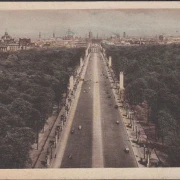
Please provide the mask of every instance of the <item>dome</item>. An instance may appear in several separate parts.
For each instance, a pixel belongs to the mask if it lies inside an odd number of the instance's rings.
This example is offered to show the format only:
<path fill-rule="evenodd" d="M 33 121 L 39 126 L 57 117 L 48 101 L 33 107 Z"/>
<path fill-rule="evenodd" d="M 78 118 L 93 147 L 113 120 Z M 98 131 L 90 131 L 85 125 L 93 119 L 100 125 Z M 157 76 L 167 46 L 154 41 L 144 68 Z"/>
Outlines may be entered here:
<path fill-rule="evenodd" d="M 2 40 L 11 40 L 12 39 L 11 35 L 10 37 L 6 31 L 4 35 L 4 36 L 1 37 Z"/>
<path fill-rule="evenodd" d="M 76 33 L 72 32 L 69 28 L 66 34 L 69 36 L 72 36 Z"/>

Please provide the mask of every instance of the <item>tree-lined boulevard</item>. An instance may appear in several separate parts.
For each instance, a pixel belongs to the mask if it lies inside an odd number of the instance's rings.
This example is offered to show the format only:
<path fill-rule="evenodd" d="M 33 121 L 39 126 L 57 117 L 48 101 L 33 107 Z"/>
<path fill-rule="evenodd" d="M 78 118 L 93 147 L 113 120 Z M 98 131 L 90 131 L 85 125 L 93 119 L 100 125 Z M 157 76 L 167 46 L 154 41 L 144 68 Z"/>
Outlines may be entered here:
<path fill-rule="evenodd" d="M 79 82 L 75 95 L 75 97 L 72 101 L 72 106 L 67 120 L 62 138 L 54 152 L 56 155 L 48 167 L 53 168 L 83 168 L 114 167 L 137 167 L 137 163 L 133 152 L 125 129 L 118 110 L 114 108 L 116 104 L 112 91 L 110 82 L 108 78 L 106 66 L 103 60 L 101 45 L 96 44 L 92 44 L 89 50 L 89 53 L 85 60 L 84 68 L 81 77 L 82 81 Z M 129 153 L 124 152 L 126 146 L 130 149 Z M 119 120 L 119 125 L 115 122 Z M 81 129 L 77 128 L 81 125 Z"/>
<path fill-rule="evenodd" d="M 89 43 L 86 49 L 61 49 L 55 48 L 47 50 L 36 50 L 22 51 L 14 53 L 1 53 L 1 65 L 6 69 L 1 71 L 1 99 L 0 110 L 2 115 L 1 122 L 1 142 L 0 151 L 4 163 L 0 164 L 2 168 L 109 168 L 136 167 L 178 166 L 178 150 L 179 146 L 178 139 L 178 94 L 177 77 L 179 76 L 178 71 L 178 65 L 176 47 L 167 46 L 157 46 L 157 51 L 152 61 L 147 60 L 148 66 L 146 66 L 144 56 L 138 56 L 138 51 L 147 51 L 151 56 L 151 51 L 155 52 L 153 46 L 145 47 L 117 47 L 107 46 L 97 41 L 94 43 Z M 170 63 L 168 59 L 162 63 L 162 70 L 159 66 L 157 57 L 160 50 L 164 50 L 164 47 L 170 55 L 174 51 L 174 58 Z M 174 64 L 175 61 L 176 65 L 173 72 L 168 75 L 164 72 L 165 68 L 169 73 Z M 133 54 L 140 60 L 132 60 Z M 168 80 L 174 81 L 173 86 Z M 27 65 L 27 72 L 23 69 Z M 165 92 L 166 98 L 161 94 Z M 127 53 L 132 49 L 132 53 Z M 39 61 L 35 61 L 39 57 Z M 156 78 L 159 77 L 161 81 Z"/>

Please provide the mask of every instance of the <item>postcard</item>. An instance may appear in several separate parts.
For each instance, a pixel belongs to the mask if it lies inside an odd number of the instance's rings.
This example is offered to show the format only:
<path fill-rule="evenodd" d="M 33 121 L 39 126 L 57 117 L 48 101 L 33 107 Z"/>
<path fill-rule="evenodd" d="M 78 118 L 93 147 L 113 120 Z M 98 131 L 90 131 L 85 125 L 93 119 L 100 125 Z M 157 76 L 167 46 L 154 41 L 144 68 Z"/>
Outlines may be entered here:
<path fill-rule="evenodd" d="M 179 179 L 180 155 L 180 124 L 179 120 L 180 114 L 180 20 L 180 2 L 96 2 L 0 2 L 0 18 L 1 22 L 0 35 L 0 162 L 0 179 L 114 179 Z"/>

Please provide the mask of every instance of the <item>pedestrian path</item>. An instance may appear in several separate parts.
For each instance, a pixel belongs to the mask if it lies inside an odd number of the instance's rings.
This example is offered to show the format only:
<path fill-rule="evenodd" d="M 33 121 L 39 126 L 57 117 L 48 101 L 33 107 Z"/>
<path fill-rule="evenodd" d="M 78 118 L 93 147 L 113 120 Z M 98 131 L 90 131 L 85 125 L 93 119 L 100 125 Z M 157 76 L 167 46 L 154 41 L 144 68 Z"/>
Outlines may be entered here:
<path fill-rule="evenodd" d="M 45 124 L 44 128 L 44 132 L 42 131 L 39 133 L 38 148 L 37 150 L 37 143 L 34 143 L 32 146 L 32 148 L 30 152 L 30 158 L 32 162 L 30 163 L 32 164 L 27 164 L 27 168 L 34 168 L 40 155 L 43 150 L 45 143 L 50 133 L 50 132 L 52 129 L 57 117 L 56 116 L 52 116 L 48 118 Z"/>

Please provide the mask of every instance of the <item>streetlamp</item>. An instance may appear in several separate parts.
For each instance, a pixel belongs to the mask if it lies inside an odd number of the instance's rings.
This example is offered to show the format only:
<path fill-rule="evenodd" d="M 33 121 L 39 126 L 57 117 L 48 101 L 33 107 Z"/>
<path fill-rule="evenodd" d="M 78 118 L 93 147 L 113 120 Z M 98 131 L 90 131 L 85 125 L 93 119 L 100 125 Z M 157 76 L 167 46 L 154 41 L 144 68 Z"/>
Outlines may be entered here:
<path fill-rule="evenodd" d="M 59 140 L 59 136 L 60 126 L 56 126 L 56 129 L 58 134 L 58 138 Z"/>
<path fill-rule="evenodd" d="M 147 167 L 150 167 L 150 159 L 151 153 L 149 148 L 148 147 L 147 154 Z"/>
<path fill-rule="evenodd" d="M 132 112 L 130 110 L 129 114 L 130 122 L 131 127 L 132 125 Z"/>
<path fill-rule="evenodd" d="M 126 110 L 126 117 L 128 114 L 127 115 L 128 112 L 128 106 L 127 102 L 125 106 Z"/>
<path fill-rule="evenodd" d="M 144 160 L 145 158 L 145 148 L 146 148 L 145 144 L 143 145 L 144 151 Z"/>
<path fill-rule="evenodd" d="M 51 160 L 52 158 L 52 149 L 53 145 L 51 143 L 50 149 L 51 147 Z"/>
<path fill-rule="evenodd" d="M 138 144 L 140 140 L 140 129 L 138 132 Z"/>
<path fill-rule="evenodd" d="M 136 131 L 136 140 L 137 138 L 137 126 L 135 126 L 136 128 L 135 127 Z"/>
<path fill-rule="evenodd" d="M 58 133 L 56 129 L 55 134 L 55 147 L 56 149 L 57 141 L 57 135 Z"/>
<path fill-rule="evenodd" d="M 39 123 L 37 119 L 36 122 L 36 137 L 37 149 L 38 151 L 39 141 Z"/>
<path fill-rule="evenodd" d="M 134 125 L 135 127 L 134 122 L 134 115 L 132 118 L 132 122 L 133 132 L 134 130 Z"/>
<path fill-rule="evenodd" d="M 54 141 L 52 140 L 48 143 L 50 143 L 50 156 L 52 160 L 52 150 L 54 143 Z"/>

